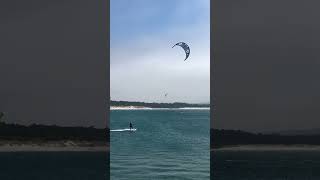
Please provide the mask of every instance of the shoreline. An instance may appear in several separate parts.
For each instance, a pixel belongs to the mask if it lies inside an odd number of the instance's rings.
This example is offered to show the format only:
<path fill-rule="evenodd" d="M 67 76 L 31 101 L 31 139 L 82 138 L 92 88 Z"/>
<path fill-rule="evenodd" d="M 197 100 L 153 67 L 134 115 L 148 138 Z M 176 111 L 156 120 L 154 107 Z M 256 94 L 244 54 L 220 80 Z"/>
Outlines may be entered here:
<path fill-rule="evenodd" d="M 141 106 L 110 106 L 110 110 L 139 110 L 152 109 L 152 108 Z"/>
<path fill-rule="evenodd" d="M 286 145 L 276 144 L 270 145 L 266 144 L 248 145 L 249 144 L 245 145 L 241 145 L 225 146 L 217 148 L 210 148 L 210 151 L 320 151 L 320 145 L 316 145 L 300 144 Z"/>
<path fill-rule="evenodd" d="M 57 141 L 39 142 L 35 142 L 7 141 L 0 141 L 0 152 L 108 152 L 110 149 L 109 143 L 101 142 L 78 141 L 77 141 L 66 140 L 64 141 Z"/>
<path fill-rule="evenodd" d="M 110 106 L 110 110 L 210 110 L 210 107 L 189 107 L 173 108 L 154 108 L 142 106 Z"/>

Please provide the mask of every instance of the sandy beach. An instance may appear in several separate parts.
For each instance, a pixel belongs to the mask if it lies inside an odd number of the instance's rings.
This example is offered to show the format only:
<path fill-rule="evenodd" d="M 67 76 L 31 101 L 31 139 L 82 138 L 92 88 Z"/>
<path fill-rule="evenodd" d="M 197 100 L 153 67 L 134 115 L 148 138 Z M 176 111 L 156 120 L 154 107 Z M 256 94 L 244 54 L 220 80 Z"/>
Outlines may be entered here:
<path fill-rule="evenodd" d="M 110 147 L 108 143 L 99 142 L 77 141 L 70 141 L 66 140 L 68 141 L 60 141 L 38 142 L 32 142 L 10 141 L 0 141 L 0 152 L 14 152 L 35 151 L 51 151 L 55 152 L 64 151 L 70 151 L 79 152 L 83 151 L 88 152 L 96 152 L 109 151 L 109 147 Z"/>
<path fill-rule="evenodd" d="M 138 110 L 142 109 L 140 110 L 147 109 L 152 109 L 152 108 L 141 106 L 110 106 L 110 110 Z"/>
<path fill-rule="evenodd" d="M 153 108 L 141 106 L 110 106 L 110 110 L 210 110 L 210 107 L 190 107 L 174 108 Z"/>

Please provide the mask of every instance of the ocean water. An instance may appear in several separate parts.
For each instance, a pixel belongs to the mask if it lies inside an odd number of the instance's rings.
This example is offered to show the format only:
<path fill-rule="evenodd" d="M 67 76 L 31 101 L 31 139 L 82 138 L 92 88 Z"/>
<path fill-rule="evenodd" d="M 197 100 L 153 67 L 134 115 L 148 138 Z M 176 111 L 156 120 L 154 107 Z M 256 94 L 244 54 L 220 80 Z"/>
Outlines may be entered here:
<path fill-rule="evenodd" d="M 211 158 L 211 179 L 216 180 L 320 180 L 320 151 L 286 151 L 282 150 L 280 151 L 223 151 L 213 152 Z"/>
<path fill-rule="evenodd" d="M 105 152 L 0 152 L 0 180 L 105 180 L 109 179 L 109 168 L 108 157 Z"/>
<path fill-rule="evenodd" d="M 125 131 L 123 132 L 111 132 L 110 140 L 111 144 L 110 149 L 110 174 L 111 180 L 133 179 L 142 180 L 146 179 L 177 180 L 181 179 L 185 180 L 192 179 L 202 180 L 210 178 L 210 153 L 209 146 L 210 110 L 112 110 L 111 113 L 110 125 L 111 129 L 123 129 L 129 127 L 129 122 L 132 122 L 133 126 L 138 131 L 132 132 Z"/>

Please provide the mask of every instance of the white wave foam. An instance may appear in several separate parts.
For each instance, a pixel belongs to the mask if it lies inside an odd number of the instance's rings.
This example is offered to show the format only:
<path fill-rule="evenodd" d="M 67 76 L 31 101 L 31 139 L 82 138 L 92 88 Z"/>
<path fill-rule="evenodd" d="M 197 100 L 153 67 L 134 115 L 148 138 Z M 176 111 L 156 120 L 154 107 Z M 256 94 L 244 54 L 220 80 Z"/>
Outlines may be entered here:
<path fill-rule="evenodd" d="M 210 110 L 210 107 L 186 107 L 182 108 L 178 108 L 178 109 L 187 110 Z"/>
<path fill-rule="evenodd" d="M 121 129 L 109 130 L 113 132 L 117 132 L 130 131 L 135 131 L 138 129 L 132 129 L 126 128 L 128 129 Z"/>

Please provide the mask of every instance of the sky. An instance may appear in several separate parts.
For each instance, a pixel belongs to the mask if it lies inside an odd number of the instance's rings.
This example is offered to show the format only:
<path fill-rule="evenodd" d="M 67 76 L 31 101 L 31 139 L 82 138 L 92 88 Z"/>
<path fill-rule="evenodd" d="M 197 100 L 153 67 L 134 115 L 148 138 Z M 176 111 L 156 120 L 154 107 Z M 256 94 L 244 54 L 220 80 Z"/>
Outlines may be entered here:
<path fill-rule="evenodd" d="M 211 124 L 213 128 L 237 129 L 260 132 L 267 131 L 320 128 L 320 85 L 319 81 L 320 73 L 320 31 L 319 10 L 320 2 L 312 1 L 284 0 L 280 1 L 274 0 L 248 0 L 244 1 L 230 0 L 223 0 L 213 3 L 214 27 L 213 31 L 214 65 L 214 85 L 215 111 Z"/>
<path fill-rule="evenodd" d="M 209 103 L 210 99 L 210 7 L 209 0 L 191 0 L 187 1 L 181 0 L 134 0 L 111 0 L 110 47 L 110 94 L 112 100 L 140 101 L 147 102 L 177 102 L 200 103 Z M 182 48 L 178 47 L 172 48 L 173 45 L 182 41 L 189 45 L 191 53 L 188 59 L 184 62 L 185 54 Z M 163 95 L 168 92 L 167 98 Z"/>
<path fill-rule="evenodd" d="M 69 0 L 64 1 L 48 0 L 33 0 L 27 2 L 23 0 L 3 0 L 0 7 L 0 69 L 0 110 L 8 113 L 8 122 L 23 124 L 54 124 L 62 126 L 93 126 L 101 128 L 106 127 L 107 119 L 106 115 L 107 111 L 106 100 L 109 93 L 107 87 L 108 77 L 107 30 L 107 7 L 105 1 Z"/>

